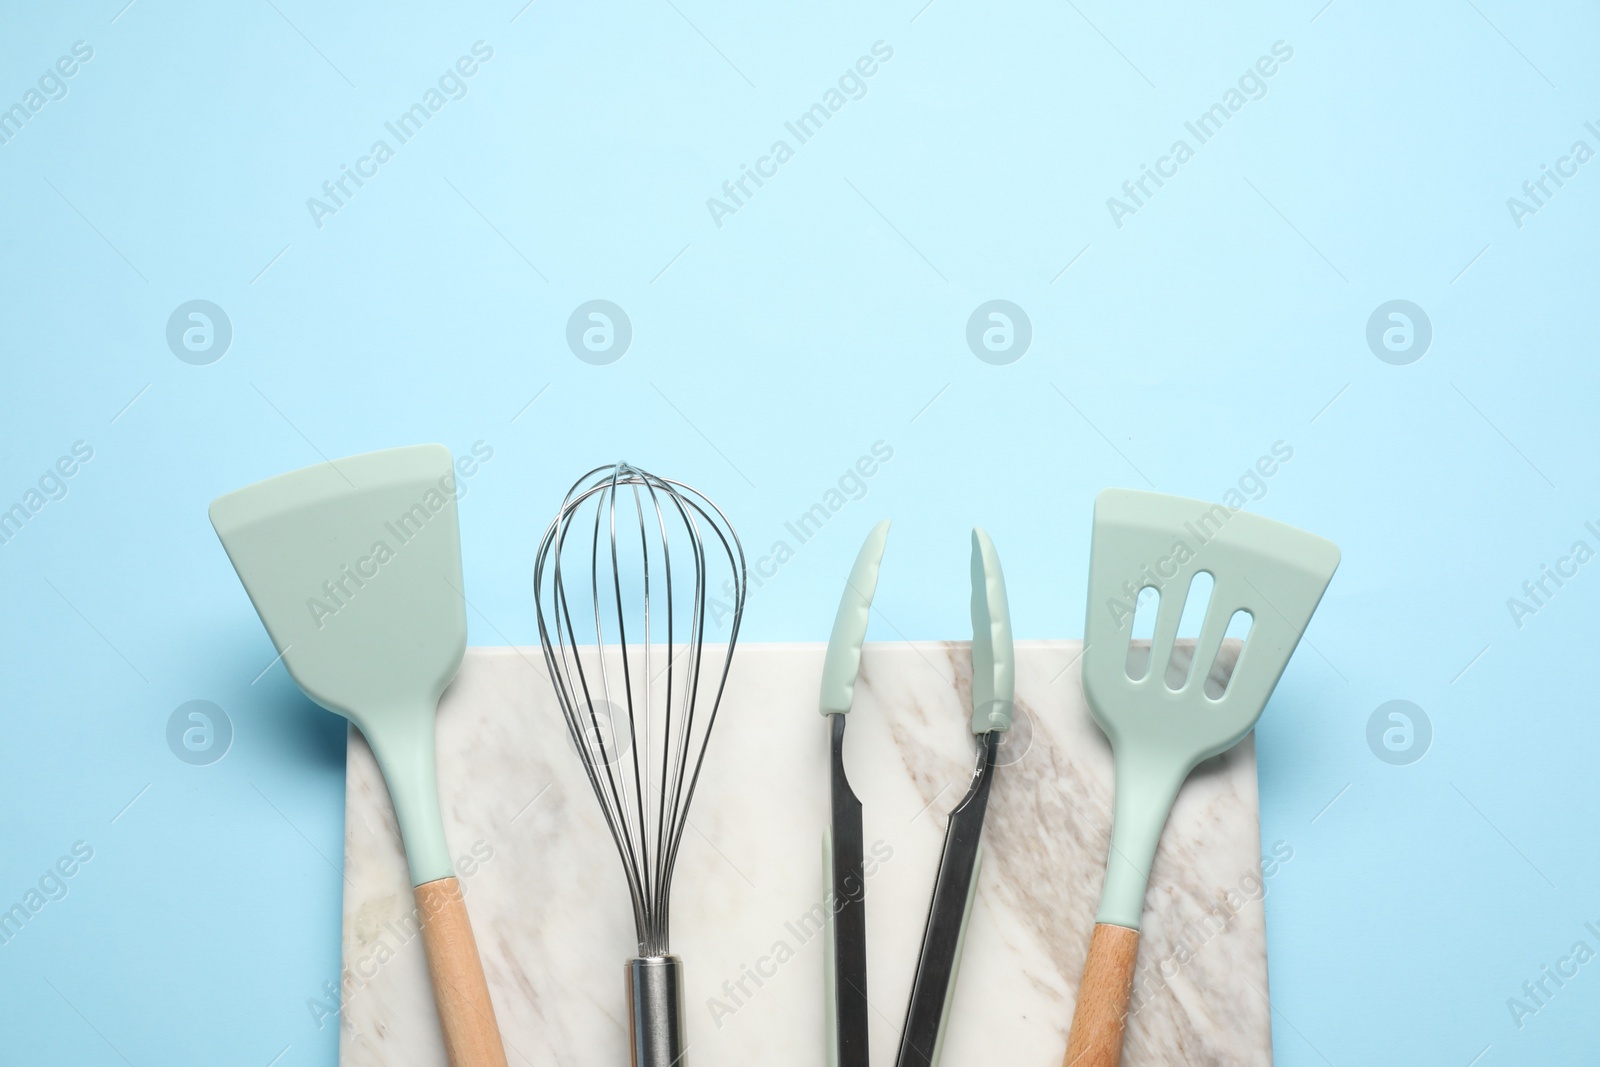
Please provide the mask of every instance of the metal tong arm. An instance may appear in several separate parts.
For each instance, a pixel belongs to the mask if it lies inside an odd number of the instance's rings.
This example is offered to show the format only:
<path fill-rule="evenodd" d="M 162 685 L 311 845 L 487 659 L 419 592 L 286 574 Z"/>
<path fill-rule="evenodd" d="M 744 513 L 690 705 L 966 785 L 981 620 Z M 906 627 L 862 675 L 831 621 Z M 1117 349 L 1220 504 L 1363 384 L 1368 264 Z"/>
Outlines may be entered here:
<path fill-rule="evenodd" d="M 834 713 L 831 718 L 831 822 L 824 841 L 824 861 L 829 895 L 825 903 L 825 969 L 828 1067 L 868 1067 L 869 1006 L 866 993 L 867 971 L 864 852 L 862 805 L 850 786 L 844 769 L 843 750 L 846 716 Z"/>
<path fill-rule="evenodd" d="M 980 735 L 977 762 L 969 791 L 955 809 L 951 812 L 897 1059 L 897 1067 L 933 1067 L 939 1060 L 965 934 L 981 862 L 981 836 L 1002 731 L 996 730 Z"/>
<path fill-rule="evenodd" d="M 846 723 L 860 669 L 861 653 L 890 523 L 886 519 L 875 526 L 862 545 L 842 595 L 825 656 L 819 708 L 830 724 L 830 825 L 824 836 L 825 922 L 825 1004 L 827 1028 L 827 1062 L 830 1067 L 868 1067 L 869 1008 L 867 982 L 863 807 L 851 788 L 845 770 L 843 747 Z"/>

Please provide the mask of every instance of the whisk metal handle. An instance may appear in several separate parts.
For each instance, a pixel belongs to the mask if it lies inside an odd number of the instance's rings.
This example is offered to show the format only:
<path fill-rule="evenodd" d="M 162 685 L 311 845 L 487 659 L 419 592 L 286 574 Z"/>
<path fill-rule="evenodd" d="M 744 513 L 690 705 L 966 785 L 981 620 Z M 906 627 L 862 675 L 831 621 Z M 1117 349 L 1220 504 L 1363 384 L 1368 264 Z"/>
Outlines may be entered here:
<path fill-rule="evenodd" d="M 684 1067 L 686 1050 L 682 1006 L 682 963 L 677 956 L 635 958 L 627 962 L 626 971 L 631 1030 L 630 1059 L 632 1067 Z"/>

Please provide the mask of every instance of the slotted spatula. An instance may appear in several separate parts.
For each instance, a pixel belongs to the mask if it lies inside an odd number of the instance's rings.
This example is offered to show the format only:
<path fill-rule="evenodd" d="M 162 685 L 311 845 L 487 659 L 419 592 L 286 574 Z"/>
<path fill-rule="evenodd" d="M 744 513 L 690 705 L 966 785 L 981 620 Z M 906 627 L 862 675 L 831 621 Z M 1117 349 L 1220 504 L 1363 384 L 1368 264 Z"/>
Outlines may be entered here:
<path fill-rule="evenodd" d="M 1095 504 L 1082 680 L 1090 710 L 1113 746 L 1116 778 L 1114 824 L 1102 895 L 1073 1018 L 1064 1067 L 1115 1067 L 1119 1063 L 1146 888 L 1158 841 L 1178 790 L 1194 766 L 1238 743 L 1253 728 L 1339 563 L 1339 550 L 1331 542 L 1286 525 L 1221 505 L 1153 493 L 1114 489 L 1101 492 Z M 1187 672 L 1168 671 L 1183 610 L 1195 575 L 1209 572 L 1215 584 Z M 1206 682 L 1235 612 L 1248 612 L 1251 624 L 1224 691 L 1215 698 L 1206 692 Z M 1130 676 L 1130 640 L 1138 595 L 1150 587 L 1160 596 L 1149 657 L 1132 657 L 1137 677 Z"/>
<path fill-rule="evenodd" d="M 210 507 L 211 522 L 292 678 L 313 701 L 353 721 L 369 743 L 384 773 L 403 839 L 450 1067 L 506 1067 L 503 1047 L 468 917 L 445 841 L 435 778 L 435 713 L 439 698 L 459 669 L 467 640 L 453 465 L 450 451 L 441 445 L 423 445 L 367 453 L 274 477 L 217 498 Z"/>

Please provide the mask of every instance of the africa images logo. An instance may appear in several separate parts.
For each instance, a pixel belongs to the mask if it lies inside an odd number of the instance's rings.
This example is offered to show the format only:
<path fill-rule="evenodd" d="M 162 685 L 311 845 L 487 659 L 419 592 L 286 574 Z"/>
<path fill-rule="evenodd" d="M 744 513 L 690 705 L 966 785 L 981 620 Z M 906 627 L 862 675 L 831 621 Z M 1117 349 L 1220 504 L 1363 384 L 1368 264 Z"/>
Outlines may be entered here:
<path fill-rule="evenodd" d="M 1021 307 L 1009 300 L 995 299 L 980 305 L 970 316 L 966 328 L 966 337 L 970 350 L 983 362 L 998 366 L 1008 365 L 1021 359 L 1030 346 L 1033 334 L 1031 320 Z"/>
<path fill-rule="evenodd" d="M 578 306 L 569 317 L 566 327 L 566 339 L 570 350 L 583 362 L 597 366 L 607 365 L 620 360 L 630 347 L 633 335 L 631 319 L 620 306 L 609 300 L 595 299 Z"/>
<path fill-rule="evenodd" d="M 218 361 L 228 352 L 233 336 L 231 320 L 222 308 L 210 300 L 194 299 L 179 305 L 170 315 L 166 328 L 166 339 L 170 350 L 183 362 L 197 366 L 209 365 Z"/>
<path fill-rule="evenodd" d="M 166 738 L 169 748 L 178 759 L 193 766 L 204 766 L 217 762 L 227 754 L 233 738 L 233 727 L 230 718 L 222 708 L 211 701 L 196 699 L 182 704 L 170 714 L 166 727 Z"/>
<path fill-rule="evenodd" d="M 1433 336 L 1431 320 L 1421 307 L 1409 300 L 1395 299 L 1379 305 L 1370 315 L 1366 328 L 1366 338 L 1369 349 L 1383 362 L 1396 366 L 1408 365 L 1421 359 L 1429 349 Z"/>

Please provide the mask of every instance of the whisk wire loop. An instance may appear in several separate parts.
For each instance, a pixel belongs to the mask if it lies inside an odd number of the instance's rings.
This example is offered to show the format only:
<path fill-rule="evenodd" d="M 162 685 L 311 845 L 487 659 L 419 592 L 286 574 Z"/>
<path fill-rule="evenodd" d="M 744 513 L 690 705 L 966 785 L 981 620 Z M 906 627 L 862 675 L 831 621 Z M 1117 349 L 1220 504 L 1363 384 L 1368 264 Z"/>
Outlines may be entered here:
<path fill-rule="evenodd" d="M 622 463 L 593 469 L 573 484 L 539 546 L 535 564 L 534 589 L 541 646 L 564 719 L 621 860 L 627 880 L 641 957 L 668 956 L 672 877 L 743 616 L 747 587 L 745 555 L 730 522 L 716 505 L 692 487 Z M 733 601 L 727 649 L 712 692 L 703 668 L 712 572 L 726 566 Z M 570 588 L 562 570 L 569 535 L 590 510 L 588 580 Z M 673 553 L 687 548 L 692 569 L 673 566 Z M 591 642 L 574 624 L 574 615 L 593 626 Z M 665 629 L 664 666 L 657 667 L 657 640 Z M 639 556 L 626 549 L 637 521 Z M 657 616 L 664 601 L 665 627 Z M 616 720 L 626 717 L 625 735 Z"/>

